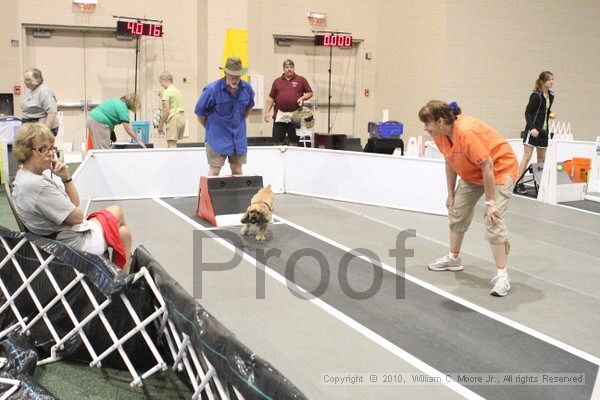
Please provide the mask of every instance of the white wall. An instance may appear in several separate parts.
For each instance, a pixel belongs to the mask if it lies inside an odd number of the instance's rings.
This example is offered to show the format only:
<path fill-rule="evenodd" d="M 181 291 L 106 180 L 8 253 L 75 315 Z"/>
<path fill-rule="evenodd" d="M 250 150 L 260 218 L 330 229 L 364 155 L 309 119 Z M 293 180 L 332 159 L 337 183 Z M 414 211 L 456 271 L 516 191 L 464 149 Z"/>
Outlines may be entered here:
<path fill-rule="evenodd" d="M 597 73 L 600 69 L 600 24 L 600 3 L 595 0 L 573 0 L 568 2 L 471 0 L 376 0 L 368 2 L 357 0 L 306 1 L 293 3 L 276 0 L 235 0 L 228 2 L 183 0 L 175 3 L 164 0 L 150 1 L 101 0 L 95 12 L 89 15 L 74 12 L 71 1 L 53 0 L 3 0 L 0 19 L 0 92 L 11 92 L 14 84 L 22 84 L 21 49 L 10 47 L 10 39 L 22 40 L 21 24 L 28 23 L 73 26 L 114 26 L 113 14 L 164 18 L 165 27 L 165 68 L 171 71 L 182 92 L 190 121 L 191 140 L 203 140 L 204 134 L 191 113 L 204 84 L 218 77 L 226 28 L 248 28 L 250 72 L 264 75 L 266 87 L 281 72 L 281 61 L 274 56 L 273 34 L 312 35 L 306 16 L 309 11 L 327 12 L 327 29 L 349 31 L 365 41 L 359 47 L 356 70 L 358 90 L 356 98 L 355 135 L 366 139 L 366 122 L 381 119 L 381 109 L 390 109 L 390 118 L 404 121 L 407 135 L 423 134 L 422 126 L 417 118 L 417 111 L 426 101 L 434 98 L 459 101 L 465 113 L 479 117 L 508 137 L 517 137 L 524 125 L 524 108 L 533 83 L 540 71 L 547 69 L 555 72 L 556 112 L 560 121 L 571 121 L 576 140 L 592 140 L 599 134 L 600 114 L 596 112 L 596 94 L 600 89 Z M 142 53 L 143 69 L 142 89 L 150 99 L 158 89 L 157 75 L 163 68 L 163 40 L 145 40 Z M 261 110 L 250 115 L 249 134 L 270 136 L 270 124 L 263 123 Z M 363 58 L 366 52 L 372 53 L 373 59 L 368 61 Z M 370 97 L 364 97 L 364 88 L 370 88 Z M 184 76 L 189 79 L 186 85 L 181 80 Z M 57 60 L 57 69 L 65 60 Z"/>
<path fill-rule="evenodd" d="M 525 127 L 524 110 L 535 80 L 541 71 L 550 69 L 555 75 L 555 105 L 553 109 L 561 121 L 572 121 L 573 132 L 576 140 L 592 140 L 599 132 L 598 127 L 599 117 L 588 105 L 595 103 L 600 87 L 600 82 L 596 77 L 600 64 L 600 52 L 590 50 L 600 48 L 600 26 L 597 22 L 600 15 L 600 2 L 588 0 L 576 0 L 565 2 L 466 0 L 450 0 L 447 11 L 448 23 L 446 54 L 447 65 L 443 91 L 445 98 L 457 99 L 463 106 L 463 111 L 480 117 L 501 132 L 514 137 Z"/>
<path fill-rule="evenodd" d="M 446 188 L 445 165 L 444 160 L 423 159 L 365 153 L 303 148 L 289 148 L 285 154 L 285 181 L 286 193 L 305 195 L 358 203 L 374 205 L 435 214 L 447 214 L 445 203 L 447 192 Z"/>
<path fill-rule="evenodd" d="M 377 98 L 377 109 L 390 105 L 391 118 L 403 120 L 409 135 L 422 133 L 423 128 L 417 117 L 418 110 L 429 99 L 457 100 L 465 113 L 482 119 L 507 137 L 518 137 L 525 124 L 524 109 L 535 80 L 541 71 L 550 69 L 555 75 L 555 111 L 559 120 L 571 122 L 576 140 L 593 140 L 599 134 L 600 116 L 595 110 L 596 95 L 600 90 L 600 82 L 597 78 L 600 64 L 600 32 L 600 2 L 592 0 L 575 0 L 567 2 L 526 0 L 522 1 L 469 0 L 423 1 L 381 1 L 378 42 L 379 47 L 387 37 L 389 43 L 381 53 L 377 76 L 377 92 L 384 95 Z"/>
<path fill-rule="evenodd" d="M 443 90 L 446 65 L 444 50 L 447 45 L 447 1 L 417 1 L 402 0 L 398 1 L 381 1 L 378 11 L 378 21 L 377 50 L 373 56 L 378 61 L 375 79 L 375 117 L 377 121 L 381 119 L 381 109 L 390 109 L 389 116 L 391 120 L 398 120 L 404 123 L 405 136 L 417 136 L 423 134 L 423 126 L 419 121 L 417 116 L 419 109 L 430 99 L 445 99 Z"/>

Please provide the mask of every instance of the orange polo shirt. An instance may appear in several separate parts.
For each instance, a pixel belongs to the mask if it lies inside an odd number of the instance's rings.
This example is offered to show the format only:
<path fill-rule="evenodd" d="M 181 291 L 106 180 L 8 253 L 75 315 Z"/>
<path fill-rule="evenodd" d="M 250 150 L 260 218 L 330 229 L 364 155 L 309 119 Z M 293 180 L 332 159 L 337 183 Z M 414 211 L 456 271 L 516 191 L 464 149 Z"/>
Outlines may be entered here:
<path fill-rule="evenodd" d="M 506 140 L 499 133 L 483 122 L 473 117 L 459 115 L 454 124 L 452 142 L 447 135 L 441 135 L 434 137 L 435 143 L 445 157 L 446 161 L 461 178 L 471 183 L 483 185 L 483 173 L 479 165 L 490 157 L 493 161 L 495 182 L 498 185 L 504 184 L 506 174 L 511 174 L 512 180 L 516 182 L 518 170 L 518 161 L 512 149 Z"/>

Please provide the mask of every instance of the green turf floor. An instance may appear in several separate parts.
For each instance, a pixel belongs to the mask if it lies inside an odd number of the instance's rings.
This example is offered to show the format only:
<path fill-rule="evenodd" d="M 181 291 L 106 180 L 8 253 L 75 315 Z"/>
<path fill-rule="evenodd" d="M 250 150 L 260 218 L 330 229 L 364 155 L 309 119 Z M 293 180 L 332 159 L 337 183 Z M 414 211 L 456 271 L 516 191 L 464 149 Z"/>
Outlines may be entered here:
<path fill-rule="evenodd" d="M 38 382 L 58 398 L 64 400 L 78 400 L 82 399 L 91 400 L 117 399 L 121 400 L 138 399 L 190 399 L 192 393 L 170 369 L 153 375 L 147 380 L 142 388 L 129 386 L 133 379 L 128 372 L 105 368 L 92 368 L 84 364 L 62 361 L 36 367 L 34 377 Z"/>

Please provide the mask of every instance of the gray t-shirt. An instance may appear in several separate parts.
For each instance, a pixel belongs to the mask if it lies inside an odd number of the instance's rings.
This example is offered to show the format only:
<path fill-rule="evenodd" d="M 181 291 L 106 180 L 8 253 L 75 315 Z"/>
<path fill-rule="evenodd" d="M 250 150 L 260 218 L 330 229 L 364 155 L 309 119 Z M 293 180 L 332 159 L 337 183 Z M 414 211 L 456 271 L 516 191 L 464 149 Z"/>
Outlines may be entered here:
<path fill-rule="evenodd" d="M 41 84 L 32 91 L 27 91 L 21 103 L 22 113 L 22 117 L 29 119 L 39 118 L 43 124 L 48 113 L 57 113 L 57 102 L 54 94 L 48 86 L 44 84 Z M 52 128 L 58 127 L 58 121 L 55 117 Z"/>
<path fill-rule="evenodd" d="M 72 231 L 69 225 L 64 224 L 65 220 L 75 208 L 66 192 L 56 182 L 44 175 L 38 175 L 22 168 L 17 173 L 13 185 L 13 197 L 17 211 L 26 227 L 34 234 L 45 236 L 58 232 L 56 239 L 78 249 L 83 246 L 85 233 Z"/>

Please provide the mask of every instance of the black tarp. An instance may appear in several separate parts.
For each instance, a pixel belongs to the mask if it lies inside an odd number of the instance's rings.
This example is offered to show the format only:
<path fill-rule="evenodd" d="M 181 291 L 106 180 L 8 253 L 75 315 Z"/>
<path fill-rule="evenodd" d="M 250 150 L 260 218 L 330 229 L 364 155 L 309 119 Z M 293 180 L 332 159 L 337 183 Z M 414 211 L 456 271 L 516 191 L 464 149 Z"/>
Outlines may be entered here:
<path fill-rule="evenodd" d="M 49 269 L 60 290 L 64 288 L 76 277 L 75 269 L 83 274 L 98 305 L 110 298 L 112 302 L 103 311 L 116 335 L 121 337 L 136 326 L 118 295 L 125 294 L 142 320 L 153 312 L 153 298 L 148 295 L 143 279 L 132 284 L 133 275 L 127 275 L 103 257 L 77 251 L 59 242 L 38 237 L 29 233 L 18 233 L 0 230 L 0 234 L 12 250 L 25 237 L 39 248 L 44 260 L 51 254 L 56 257 L 49 265 Z M 136 369 L 148 369 L 156 363 L 140 333 L 126 341 L 124 349 L 135 362 Z M 44 320 L 38 320 L 29 331 L 29 338 L 36 347 L 41 359 L 48 357 L 55 341 Z M 64 295 L 78 321 L 82 320 L 95 309 L 81 285 L 77 284 Z M 82 328 L 98 355 L 108 348 L 113 343 L 99 317 L 96 317 Z M 61 339 L 73 329 L 74 325 L 63 304 L 60 300 L 45 314 Z M 49 277 L 43 272 L 36 276 L 31 283 L 31 288 L 41 307 L 45 306 L 58 294 Z M 56 355 L 67 359 L 89 363 L 92 359 L 80 336 L 76 333 Z M 25 243 L 16 253 L 15 257 L 25 276 L 29 278 L 40 265 L 40 261 L 29 243 Z M 8 260 L 0 270 L 0 278 L 9 293 L 14 293 L 23 281 L 12 260 Z M 15 305 L 21 316 L 29 321 L 40 312 L 28 290 L 23 290 L 15 300 Z M 121 356 L 115 351 L 102 360 L 102 365 L 110 368 L 125 369 Z M 9 306 L 0 315 L 0 329 L 4 329 L 18 322 L 14 312 Z M 4 259 L 7 254 L 5 247 L 0 245 L 0 258 Z M 147 329 L 152 338 L 157 336 L 151 325 Z M 6 303 L 3 292 L 0 296 L 1 304 Z"/>
<path fill-rule="evenodd" d="M 19 335 L 14 335 L 0 343 L 0 356 L 6 358 L 6 362 L 0 370 L 0 377 L 21 381 L 17 391 L 8 397 L 8 399 L 31 400 L 53 400 L 57 398 L 32 378 L 34 374 L 38 359 L 38 355 L 35 348 L 27 338 Z M 8 385 L 0 383 L 0 393 L 4 393 L 9 389 Z"/>
<path fill-rule="evenodd" d="M 166 303 L 170 318 L 179 330 L 188 335 L 195 349 L 203 352 L 218 372 L 219 376 L 228 383 L 234 385 L 246 399 L 305 399 L 305 395 L 269 363 L 256 354 L 236 339 L 235 335 L 226 328 L 184 290 L 143 247 L 136 249 L 135 257 L 139 265 L 144 265 L 148 268 L 156 283 Z"/>

